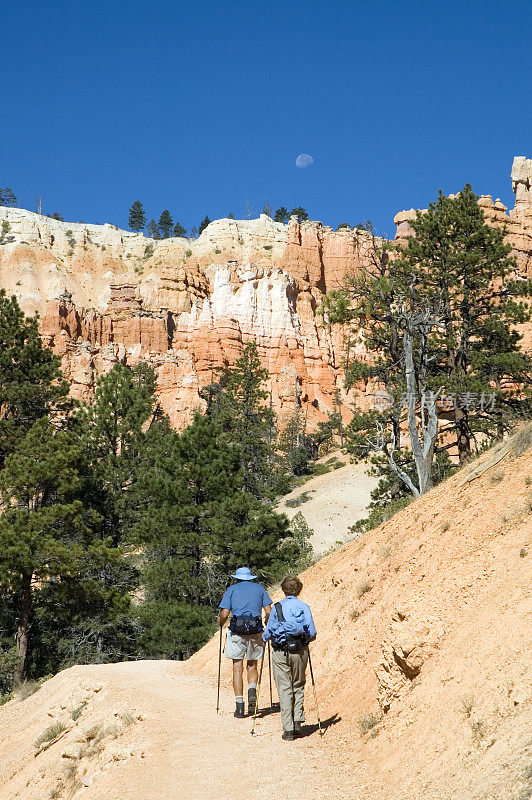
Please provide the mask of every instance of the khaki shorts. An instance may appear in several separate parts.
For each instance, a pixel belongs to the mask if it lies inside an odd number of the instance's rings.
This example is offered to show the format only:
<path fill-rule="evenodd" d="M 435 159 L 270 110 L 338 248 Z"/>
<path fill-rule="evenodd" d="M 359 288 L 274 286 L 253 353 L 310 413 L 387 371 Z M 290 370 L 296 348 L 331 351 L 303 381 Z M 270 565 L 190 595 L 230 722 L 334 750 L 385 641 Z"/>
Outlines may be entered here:
<path fill-rule="evenodd" d="M 233 633 L 228 628 L 225 649 L 225 656 L 230 659 L 240 660 L 244 658 L 248 660 L 261 660 L 263 653 L 264 645 L 262 637 L 262 633 L 259 633 L 247 636 L 243 636 Z"/>

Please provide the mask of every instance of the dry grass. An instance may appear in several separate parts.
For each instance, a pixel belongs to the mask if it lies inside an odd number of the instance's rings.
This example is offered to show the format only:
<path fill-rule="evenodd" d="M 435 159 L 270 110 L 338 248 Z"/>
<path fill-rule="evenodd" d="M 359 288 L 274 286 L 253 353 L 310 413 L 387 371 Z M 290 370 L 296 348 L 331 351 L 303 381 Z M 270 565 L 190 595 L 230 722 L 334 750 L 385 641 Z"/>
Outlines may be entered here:
<path fill-rule="evenodd" d="M 466 694 L 461 698 L 460 705 L 460 710 L 464 713 L 465 717 L 470 719 L 473 708 L 475 704 L 475 699 L 473 694 Z"/>
<path fill-rule="evenodd" d="M 365 580 L 358 584 L 356 591 L 356 594 L 359 599 L 367 593 L 372 590 L 372 584 Z"/>
<path fill-rule="evenodd" d="M 366 734 L 382 721 L 382 715 L 380 714 L 370 713 L 363 715 L 357 719 L 357 723 L 361 737 Z"/>
<path fill-rule="evenodd" d="M 532 448 L 532 423 L 528 423 L 517 432 L 513 438 L 512 443 L 512 453 L 516 458 L 526 452 L 528 449 Z"/>
<path fill-rule="evenodd" d="M 54 723 L 44 730 L 37 739 L 34 743 L 34 747 L 38 749 L 44 744 L 52 741 L 64 731 L 66 730 L 66 726 L 63 722 L 59 721 Z"/>

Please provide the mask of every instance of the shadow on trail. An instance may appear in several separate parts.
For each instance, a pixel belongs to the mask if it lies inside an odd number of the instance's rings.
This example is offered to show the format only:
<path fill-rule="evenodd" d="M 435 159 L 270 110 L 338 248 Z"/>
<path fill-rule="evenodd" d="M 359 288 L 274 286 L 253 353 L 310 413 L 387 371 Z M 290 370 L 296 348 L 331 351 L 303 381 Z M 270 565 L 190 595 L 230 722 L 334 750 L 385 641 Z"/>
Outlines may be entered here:
<path fill-rule="evenodd" d="M 264 708 L 259 708 L 256 718 L 258 720 L 265 718 L 271 715 L 271 714 L 275 714 L 280 713 L 280 705 L 278 702 Z"/>
<path fill-rule="evenodd" d="M 321 727 L 324 732 L 329 728 L 334 725 L 340 722 L 342 718 L 336 713 L 325 720 L 321 720 Z M 317 723 L 310 725 L 303 725 L 301 729 L 300 738 L 305 738 L 314 734 L 319 730 L 319 725 Z"/>

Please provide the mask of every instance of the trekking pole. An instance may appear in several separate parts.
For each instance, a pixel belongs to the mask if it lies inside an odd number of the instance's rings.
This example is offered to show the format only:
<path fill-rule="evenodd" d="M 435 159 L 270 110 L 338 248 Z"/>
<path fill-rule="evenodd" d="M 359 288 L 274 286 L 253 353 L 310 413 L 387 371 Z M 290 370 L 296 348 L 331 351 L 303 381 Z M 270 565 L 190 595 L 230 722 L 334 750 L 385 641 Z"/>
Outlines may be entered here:
<path fill-rule="evenodd" d="M 310 647 L 308 650 L 308 661 L 310 669 L 311 680 L 313 689 L 315 704 L 317 718 L 318 722 L 319 732 L 320 736 L 323 736 L 324 732 L 322 728 L 319 714 L 317 694 L 316 689 L 314 678 L 312 665 L 310 653 Z"/>
<path fill-rule="evenodd" d="M 270 699 L 270 705 L 273 709 L 273 705 L 272 682 L 272 677 L 271 654 L 271 643 L 269 639 L 267 644 L 268 650 L 268 654 L 269 676 Z"/>
<path fill-rule="evenodd" d="M 259 704 L 260 691 L 262 675 L 263 672 L 264 660 L 266 648 L 263 648 L 263 653 L 262 657 L 257 688 L 257 696 L 256 700 L 252 726 L 251 733 L 252 737 L 254 735 L 256 715 L 257 715 Z"/>
<path fill-rule="evenodd" d="M 220 687 L 221 677 L 221 665 L 222 643 L 222 627 L 220 624 L 219 637 L 219 648 L 218 671 L 218 676 L 217 695 L 217 699 L 216 712 L 218 715 L 219 711 Z"/>

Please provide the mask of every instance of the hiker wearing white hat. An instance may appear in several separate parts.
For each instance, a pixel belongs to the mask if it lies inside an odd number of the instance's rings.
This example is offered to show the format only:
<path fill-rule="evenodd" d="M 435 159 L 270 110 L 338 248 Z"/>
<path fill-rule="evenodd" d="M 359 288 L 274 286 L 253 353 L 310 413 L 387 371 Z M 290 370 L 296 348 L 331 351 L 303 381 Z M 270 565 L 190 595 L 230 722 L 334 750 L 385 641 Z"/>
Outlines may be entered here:
<path fill-rule="evenodd" d="M 223 626 L 231 613 L 231 619 L 226 639 L 225 656 L 233 661 L 233 685 L 236 702 L 235 718 L 245 717 L 245 710 L 243 690 L 243 663 L 245 657 L 247 664 L 248 690 L 248 714 L 254 714 L 256 705 L 257 663 L 262 657 L 264 645 L 262 638 L 263 623 L 262 616 L 263 609 L 266 624 L 270 613 L 272 601 L 264 587 L 256 581 L 257 576 L 253 575 L 248 567 L 239 567 L 232 576 L 237 582 L 226 590 L 219 605 L 219 626 Z"/>

